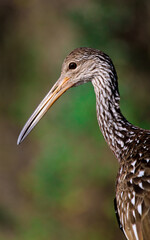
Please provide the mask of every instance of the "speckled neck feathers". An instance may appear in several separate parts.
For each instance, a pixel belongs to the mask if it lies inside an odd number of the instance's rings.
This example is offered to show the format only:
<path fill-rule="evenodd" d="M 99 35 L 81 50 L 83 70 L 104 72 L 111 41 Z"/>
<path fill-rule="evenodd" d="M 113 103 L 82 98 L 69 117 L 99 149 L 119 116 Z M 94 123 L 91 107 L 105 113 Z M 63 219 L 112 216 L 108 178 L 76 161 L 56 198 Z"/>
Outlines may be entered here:
<path fill-rule="evenodd" d="M 120 110 L 120 105 L 119 107 L 120 99 L 119 92 L 118 88 L 117 75 L 114 67 L 109 57 L 105 57 L 104 60 L 103 65 L 101 62 L 99 74 L 92 80 L 92 84 L 93 84 L 96 96 L 96 103 L 97 117 L 100 128 L 103 134 L 105 139 L 117 158 L 119 162 L 120 161 L 122 156 L 123 156 L 123 152 L 126 153 L 127 151 L 126 143 L 127 139 L 127 131 L 129 136 L 130 135 L 129 128 L 131 131 L 131 136 L 134 132 L 133 131 L 134 126 L 133 126 L 125 119 Z M 100 60 L 102 61 L 103 57 L 101 56 Z"/>

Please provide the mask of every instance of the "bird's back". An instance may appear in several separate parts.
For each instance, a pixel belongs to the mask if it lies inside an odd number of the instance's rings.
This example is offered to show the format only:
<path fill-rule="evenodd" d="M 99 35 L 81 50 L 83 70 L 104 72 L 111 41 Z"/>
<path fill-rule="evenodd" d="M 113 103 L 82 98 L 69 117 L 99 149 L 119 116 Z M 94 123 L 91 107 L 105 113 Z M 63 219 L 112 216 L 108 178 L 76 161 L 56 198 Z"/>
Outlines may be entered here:
<path fill-rule="evenodd" d="M 117 183 L 116 192 L 116 196 L 119 218 L 120 216 L 120 221 L 127 239 L 134 240 L 150 240 L 150 131 L 145 130 L 141 129 L 136 129 L 133 139 L 127 140 L 129 144 L 128 145 L 128 151 L 124 155 L 120 164 L 120 166 Z"/>

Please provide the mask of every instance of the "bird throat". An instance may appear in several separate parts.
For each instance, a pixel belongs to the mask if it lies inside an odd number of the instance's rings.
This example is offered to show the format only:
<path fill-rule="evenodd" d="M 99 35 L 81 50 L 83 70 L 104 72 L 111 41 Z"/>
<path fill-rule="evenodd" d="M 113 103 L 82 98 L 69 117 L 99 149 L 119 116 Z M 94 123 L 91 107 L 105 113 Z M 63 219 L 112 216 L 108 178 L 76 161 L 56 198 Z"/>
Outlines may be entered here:
<path fill-rule="evenodd" d="M 120 101 L 119 92 L 114 92 L 111 86 L 109 86 L 109 81 L 107 85 L 105 82 L 105 85 L 101 83 L 101 79 L 96 78 L 92 82 L 96 96 L 96 102 L 97 118 L 99 126 L 104 137 L 110 148 L 113 152 L 120 163 L 122 155 L 124 154 L 121 154 L 127 150 L 126 143 L 127 139 L 126 136 L 129 129 L 132 125 L 125 119 L 120 110 L 119 101 Z"/>

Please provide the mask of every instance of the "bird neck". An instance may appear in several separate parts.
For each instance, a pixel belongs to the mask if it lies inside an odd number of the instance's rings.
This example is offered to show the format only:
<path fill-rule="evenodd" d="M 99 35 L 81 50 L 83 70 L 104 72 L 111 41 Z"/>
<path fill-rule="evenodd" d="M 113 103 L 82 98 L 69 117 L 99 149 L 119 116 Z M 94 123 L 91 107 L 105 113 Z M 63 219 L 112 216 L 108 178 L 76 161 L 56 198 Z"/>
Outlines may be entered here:
<path fill-rule="evenodd" d="M 118 88 L 115 92 L 111 85 L 109 87 L 110 81 L 107 81 L 107 85 L 105 82 L 105 86 L 101 81 L 101 79 L 95 78 L 92 82 L 95 91 L 96 97 L 96 106 L 98 123 L 104 137 L 109 146 L 117 158 L 120 163 L 123 153 L 126 154 L 128 140 L 133 136 L 127 136 L 127 133 L 132 129 L 131 133 L 135 133 L 133 132 L 135 128 L 135 127 L 127 121 L 120 111 L 120 105 L 119 107 L 120 98 L 118 90 Z"/>

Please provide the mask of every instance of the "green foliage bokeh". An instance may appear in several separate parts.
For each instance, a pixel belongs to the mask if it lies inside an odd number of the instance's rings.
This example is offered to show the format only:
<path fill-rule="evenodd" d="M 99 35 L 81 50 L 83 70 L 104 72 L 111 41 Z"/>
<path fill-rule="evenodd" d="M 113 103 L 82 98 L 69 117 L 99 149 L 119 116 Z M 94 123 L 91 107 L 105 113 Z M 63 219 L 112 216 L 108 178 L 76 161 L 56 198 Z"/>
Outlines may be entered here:
<path fill-rule="evenodd" d="M 52 86 L 59 76 L 63 59 L 73 48 L 84 46 L 101 49 L 111 57 L 118 73 L 122 112 L 130 122 L 144 128 L 150 128 L 149 121 L 150 117 L 148 109 L 150 108 L 149 93 L 150 84 L 149 79 L 150 50 L 149 41 L 149 1 L 143 1 L 99 1 L 95 0 L 69 1 L 33 1 L 29 2 L 21 1 L 7 1 L 0 4 L 0 25 L 1 29 L 0 42 L 0 72 L 1 76 L 0 103 L 1 118 L 0 122 L 1 136 L 0 145 L 1 149 L 0 154 L 1 165 L 0 174 L 1 179 L 0 184 L 0 239 L 42 240 L 47 239 L 58 240 L 91 240 L 106 239 L 110 240 L 123 239 L 123 235 L 119 230 L 114 212 L 113 201 L 115 194 L 115 180 L 117 173 L 118 165 L 116 160 L 107 146 L 99 129 L 96 118 L 95 95 L 91 83 L 76 88 L 72 88 L 61 97 L 24 142 L 20 146 L 16 146 L 16 141 L 19 131 L 36 106 Z"/>

